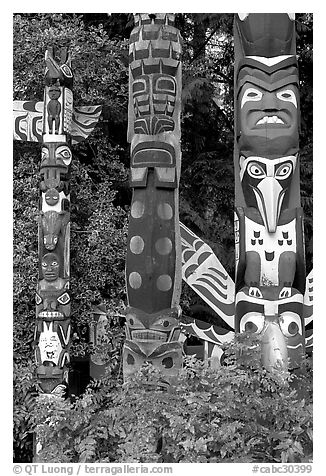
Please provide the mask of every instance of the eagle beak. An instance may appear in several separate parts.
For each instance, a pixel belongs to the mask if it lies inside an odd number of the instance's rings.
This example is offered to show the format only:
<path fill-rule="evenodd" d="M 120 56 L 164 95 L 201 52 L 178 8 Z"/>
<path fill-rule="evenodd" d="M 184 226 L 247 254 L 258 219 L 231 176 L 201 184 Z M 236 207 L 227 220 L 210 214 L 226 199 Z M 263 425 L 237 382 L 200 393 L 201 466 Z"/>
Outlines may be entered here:
<path fill-rule="evenodd" d="M 285 191 L 274 177 L 266 177 L 259 183 L 258 187 L 253 188 L 256 198 L 259 210 L 263 219 L 265 227 L 266 227 L 269 233 L 275 233 L 277 226 L 278 220 L 280 213 Z"/>
<path fill-rule="evenodd" d="M 287 347 L 285 339 L 277 322 L 269 321 L 265 330 L 262 335 L 262 363 L 264 367 L 268 370 L 287 370 L 288 366 L 288 354 Z"/>

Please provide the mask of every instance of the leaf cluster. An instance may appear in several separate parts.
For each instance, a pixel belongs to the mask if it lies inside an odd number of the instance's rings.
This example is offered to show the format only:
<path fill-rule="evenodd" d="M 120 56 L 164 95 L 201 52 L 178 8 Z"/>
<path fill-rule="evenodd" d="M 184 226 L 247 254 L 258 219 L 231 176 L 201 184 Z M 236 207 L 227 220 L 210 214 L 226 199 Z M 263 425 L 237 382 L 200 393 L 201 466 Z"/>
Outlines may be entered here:
<path fill-rule="evenodd" d="M 40 400 L 34 413 L 35 423 L 41 425 L 40 436 L 44 446 L 39 460 L 46 462 L 157 462 L 184 463 L 243 462 L 311 462 L 312 444 L 311 374 L 307 369 L 307 364 L 303 365 L 301 377 L 295 377 L 296 384 L 294 389 L 294 377 L 287 374 L 275 374 L 260 368 L 259 351 L 252 353 L 253 340 L 242 336 L 226 349 L 227 354 L 226 365 L 214 370 L 208 365 L 191 357 L 186 358 L 184 368 L 170 387 L 162 386 L 162 376 L 149 364 L 143 367 L 134 377 L 124 384 L 116 384 L 110 374 L 73 403 L 65 401 L 44 403 Z"/>

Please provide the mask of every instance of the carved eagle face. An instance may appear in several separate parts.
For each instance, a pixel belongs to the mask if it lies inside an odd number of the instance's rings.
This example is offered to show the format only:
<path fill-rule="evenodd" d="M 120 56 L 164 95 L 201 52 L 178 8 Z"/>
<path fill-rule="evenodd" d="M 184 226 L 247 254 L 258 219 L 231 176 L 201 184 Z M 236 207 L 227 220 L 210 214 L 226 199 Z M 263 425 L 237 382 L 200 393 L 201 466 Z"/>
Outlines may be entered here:
<path fill-rule="evenodd" d="M 247 207 L 253 207 L 259 210 L 264 222 L 264 224 L 269 233 L 275 233 L 281 211 L 287 206 L 287 192 L 293 176 L 297 161 L 297 156 L 292 156 L 282 157 L 275 159 L 251 156 L 246 158 L 243 156 L 240 157 L 240 178 Z"/>

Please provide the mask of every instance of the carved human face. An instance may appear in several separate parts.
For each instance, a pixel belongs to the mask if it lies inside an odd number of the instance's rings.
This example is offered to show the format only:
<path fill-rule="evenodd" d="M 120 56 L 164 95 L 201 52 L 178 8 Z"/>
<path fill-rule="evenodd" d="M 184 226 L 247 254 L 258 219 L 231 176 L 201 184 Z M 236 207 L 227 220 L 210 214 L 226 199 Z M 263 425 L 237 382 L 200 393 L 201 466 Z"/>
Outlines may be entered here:
<path fill-rule="evenodd" d="M 132 309 L 130 308 L 126 315 L 126 329 L 127 339 L 137 341 L 140 347 L 145 354 L 151 352 L 160 344 L 166 342 L 177 341 L 180 334 L 180 329 L 178 320 L 176 319 L 177 315 L 177 310 L 168 310 L 168 312 L 160 312 L 153 314 L 148 314 L 137 309 Z"/>
<path fill-rule="evenodd" d="M 273 91 L 267 91 L 257 86 L 246 83 L 243 88 L 239 97 L 240 103 L 241 129 L 245 133 L 250 133 L 254 130 L 257 134 L 265 129 L 267 134 L 271 134 L 276 130 L 279 135 L 283 130 L 297 125 L 297 111 L 298 107 L 297 96 L 298 93 L 297 88 L 292 85 Z"/>
<path fill-rule="evenodd" d="M 278 286 L 262 286 L 258 288 L 254 288 L 245 287 L 236 295 L 236 307 L 235 326 L 237 332 L 247 332 L 261 337 L 262 353 L 262 361 L 264 366 L 269 369 L 273 369 L 276 366 L 293 369 L 299 366 L 304 352 L 304 325 L 302 316 L 303 312 L 303 295 L 293 288 L 282 288 Z"/>
<path fill-rule="evenodd" d="M 265 140 L 266 153 L 270 153 L 269 146 L 268 141 L 274 141 L 273 148 L 275 148 L 275 140 L 281 139 L 286 142 L 289 150 L 297 141 L 298 131 L 298 90 L 296 86 L 292 84 L 270 91 L 251 83 L 247 82 L 242 88 L 238 100 L 238 105 L 240 124 L 240 136 L 243 142 L 250 144 L 250 147 L 254 152 L 256 143 Z"/>
<path fill-rule="evenodd" d="M 295 56 L 285 56 L 276 57 L 274 62 L 270 62 L 271 58 L 248 57 L 246 61 L 242 63 L 237 74 L 237 86 L 238 86 L 236 103 L 237 121 L 237 135 L 240 151 L 246 155 L 260 155 L 264 156 L 279 155 L 289 155 L 297 152 L 299 145 L 299 103 L 298 80 L 298 70 Z"/>
<path fill-rule="evenodd" d="M 64 143 L 48 143 L 42 147 L 41 167 L 64 167 L 65 171 L 70 164 L 72 159 L 72 154 L 70 149 L 68 145 Z"/>
<path fill-rule="evenodd" d="M 39 347 L 42 365 L 46 361 L 50 361 L 57 365 L 59 358 L 60 354 L 62 350 L 61 342 L 57 333 L 52 330 L 52 324 L 48 327 L 46 322 L 44 330 L 41 334 L 39 340 Z"/>
<path fill-rule="evenodd" d="M 61 93 L 60 88 L 59 88 L 55 86 L 51 86 L 48 90 L 48 95 L 50 98 L 50 99 L 54 100 L 58 99 L 61 95 Z"/>
<path fill-rule="evenodd" d="M 71 308 L 70 297 L 67 291 L 62 292 L 61 288 L 57 292 L 52 290 L 47 292 L 39 289 L 35 296 L 36 304 L 36 313 L 38 318 L 43 319 L 47 321 L 54 320 L 63 320 L 69 317 Z"/>
<path fill-rule="evenodd" d="M 42 150 L 41 164 L 40 173 L 43 175 L 45 186 L 49 188 L 55 188 L 59 186 L 61 178 L 61 175 L 67 175 L 69 170 L 69 166 L 71 162 L 72 158 L 72 154 L 70 148 L 66 143 L 48 143 L 43 145 Z"/>
<path fill-rule="evenodd" d="M 59 276 L 59 261 L 57 255 L 54 253 L 48 253 L 43 256 L 41 266 L 42 266 L 42 270 L 43 276 L 45 280 L 51 282 L 56 280 Z"/>

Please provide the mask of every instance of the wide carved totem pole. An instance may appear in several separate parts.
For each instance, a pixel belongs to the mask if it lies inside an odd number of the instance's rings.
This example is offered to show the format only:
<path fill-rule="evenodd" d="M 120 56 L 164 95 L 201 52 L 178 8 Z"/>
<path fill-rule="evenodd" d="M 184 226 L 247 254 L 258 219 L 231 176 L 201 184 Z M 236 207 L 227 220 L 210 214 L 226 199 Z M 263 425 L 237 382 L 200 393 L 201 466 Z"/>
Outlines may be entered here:
<path fill-rule="evenodd" d="M 180 314 L 179 301 L 181 286 L 181 245 L 178 210 L 178 190 L 181 162 L 180 135 L 181 87 L 181 39 L 179 31 L 174 27 L 174 14 L 138 14 L 134 15 L 135 25 L 130 37 L 129 60 L 129 85 L 128 140 L 131 145 L 130 185 L 133 191 L 128 235 L 126 269 L 128 304 L 126 312 L 126 339 L 123 352 L 123 365 L 125 378 L 139 369 L 144 362 L 150 362 L 167 377 L 175 376 L 182 365 L 182 353 L 181 344 L 178 340 L 180 334 L 179 319 Z"/>
<path fill-rule="evenodd" d="M 303 299 L 306 285 L 303 228 L 303 213 L 300 205 L 299 170 L 299 81 L 296 55 L 294 15 L 283 14 L 240 14 L 235 16 L 234 40 L 235 46 L 235 146 L 234 150 L 235 186 L 236 287 L 235 308 L 235 331 L 240 332 L 247 331 L 259 334 L 262 338 L 263 365 L 267 368 L 297 368 L 304 352 L 304 330 Z"/>
<path fill-rule="evenodd" d="M 70 138 L 73 107 L 73 95 L 72 90 L 73 78 L 69 56 L 66 48 L 62 48 L 58 51 L 50 47 L 46 52 L 45 58 L 46 64 L 43 120 L 43 139 L 40 172 L 41 177 L 40 186 L 39 252 L 39 279 L 36 296 L 36 308 L 35 351 L 37 367 L 37 376 L 40 382 L 41 390 L 47 394 L 64 394 L 68 384 L 68 375 L 70 331 L 69 259 L 70 223 L 70 209 L 69 170 L 72 158 L 72 153 L 70 147 Z"/>

